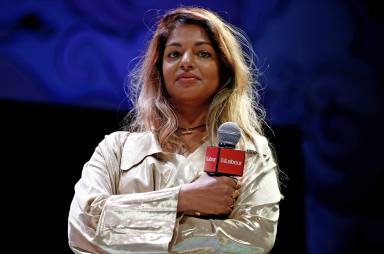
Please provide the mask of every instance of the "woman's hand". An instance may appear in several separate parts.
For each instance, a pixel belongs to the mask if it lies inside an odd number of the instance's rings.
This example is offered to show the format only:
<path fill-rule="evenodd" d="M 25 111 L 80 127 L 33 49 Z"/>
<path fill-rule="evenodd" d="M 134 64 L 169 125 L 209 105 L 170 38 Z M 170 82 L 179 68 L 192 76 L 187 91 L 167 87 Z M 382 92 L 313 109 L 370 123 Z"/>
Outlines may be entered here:
<path fill-rule="evenodd" d="M 182 185 L 179 193 L 178 204 L 178 212 L 184 212 L 188 214 L 201 215 L 229 215 L 232 211 L 234 203 L 238 195 L 238 189 L 241 187 L 238 183 L 236 179 L 225 176 L 214 177 L 216 176 L 210 176 L 206 173 L 203 173 L 198 179 L 191 183 Z"/>

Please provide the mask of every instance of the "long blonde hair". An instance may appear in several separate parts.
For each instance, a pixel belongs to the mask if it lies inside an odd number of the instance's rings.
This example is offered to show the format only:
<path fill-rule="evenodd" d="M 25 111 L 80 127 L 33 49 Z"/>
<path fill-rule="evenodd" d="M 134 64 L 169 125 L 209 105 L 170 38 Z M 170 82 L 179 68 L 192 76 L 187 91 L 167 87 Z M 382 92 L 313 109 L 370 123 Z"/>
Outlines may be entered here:
<path fill-rule="evenodd" d="M 127 128 L 131 131 L 152 131 L 156 136 L 162 148 L 169 151 L 181 151 L 183 143 L 175 133 L 178 127 L 178 121 L 175 113 L 167 99 L 167 95 L 162 74 L 162 59 L 166 41 L 175 27 L 182 24 L 195 24 L 204 28 L 220 59 L 220 84 L 217 92 L 213 98 L 210 106 L 206 121 L 207 130 L 212 144 L 217 142 L 216 137 L 217 128 L 223 123 L 229 121 L 236 122 L 244 133 L 240 144 L 244 145 L 245 140 L 255 141 L 253 137 L 257 133 L 262 135 L 265 113 L 259 103 L 259 94 L 256 88 L 258 84 L 257 79 L 258 72 L 254 63 L 254 53 L 249 42 L 240 30 L 225 22 L 216 14 L 206 9 L 191 7 L 182 7 L 167 12 L 160 20 L 150 41 L 145 55 L 130 75 L 130 95 L 133 100 L 133 118 Z"/>

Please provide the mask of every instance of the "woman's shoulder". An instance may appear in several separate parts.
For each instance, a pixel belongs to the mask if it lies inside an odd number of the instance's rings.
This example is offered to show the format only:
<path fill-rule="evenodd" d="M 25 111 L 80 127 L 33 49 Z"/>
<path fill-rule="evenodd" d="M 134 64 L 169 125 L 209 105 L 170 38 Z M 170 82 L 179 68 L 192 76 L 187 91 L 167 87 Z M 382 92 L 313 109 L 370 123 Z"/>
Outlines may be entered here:
<path fill-rule="evenodd" d="M 245 149 L 247 153 L 254 154 L 259 154 L 263 156 L 263 157 L 267 157 L 271 156 L 271 151 L 270 144 L 268 140 L 265 136 L 258 133 L 254 133 L 252 136 L 252 139 L 254 140 L 246 140 L 245 145 Z"/>
<path fill-rule="evenodd" d="M 146 140 L 149 142 L 153 139 L 152 138 L 153 134 L 150 132 L 138 132 L 120 131 L 116 131 L 106 135 L 105 136 L 102 142 L 106 143 L 108 146 L 113 147 L 119 147 L 124 146 L 127 141 L 138 141 L 142 142 Z"/>
<path fill-rule="evenodd" d="M 116 131 L 109 134 L 105 135 L 104 140 L 109 142 L 112 143 L 120 143 L 125 140 L 127 139 L 127 138 L 130 134 L 130 132 L 126 131 Z"/>
<path fill-rule="evenodd" d="M 161 149 L 156 139 L 155 135 L 151 132 L 137 132 L 117 131 L 105 136 L 105 138 L 102 142 L 103 149 L 106 150 L 108 154 L 113 154 L 121 163 L 121 169 L 128 169 L 149 155 L 161 152 Z"/>

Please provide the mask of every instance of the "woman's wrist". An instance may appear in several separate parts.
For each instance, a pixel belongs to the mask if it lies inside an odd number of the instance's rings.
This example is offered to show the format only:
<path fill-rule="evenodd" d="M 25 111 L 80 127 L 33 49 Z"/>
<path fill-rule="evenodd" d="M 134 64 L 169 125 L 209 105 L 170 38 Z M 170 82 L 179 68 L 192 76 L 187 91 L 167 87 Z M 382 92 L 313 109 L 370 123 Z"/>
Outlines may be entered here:
<path fill-rule="evenodd" d="M 190 202 L 188 199 L 188 193 L 190 189 L 190 184 L 183 184 L 180 189 L 178 197 L 178 201 L 177 212 L 185 212 L 191 210 L 190 203 Z"/>

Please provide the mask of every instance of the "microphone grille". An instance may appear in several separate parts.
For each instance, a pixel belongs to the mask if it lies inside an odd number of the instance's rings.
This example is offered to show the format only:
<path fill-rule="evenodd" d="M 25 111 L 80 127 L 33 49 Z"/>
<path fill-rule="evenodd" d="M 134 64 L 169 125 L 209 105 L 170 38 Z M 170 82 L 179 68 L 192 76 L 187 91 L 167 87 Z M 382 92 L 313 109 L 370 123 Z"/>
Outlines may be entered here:
<path fill-rule="evenodd" d="M 241 136 L 241 132 L 239 127 L 236 123 L 232 122 L 224 122 L 218 129 L 218 139 L 219 145 L 221 144 L 225 146 L 228 145 L 232 147 L 236 147 L 235 146 L 238 142 L 239 141 Z"/>

